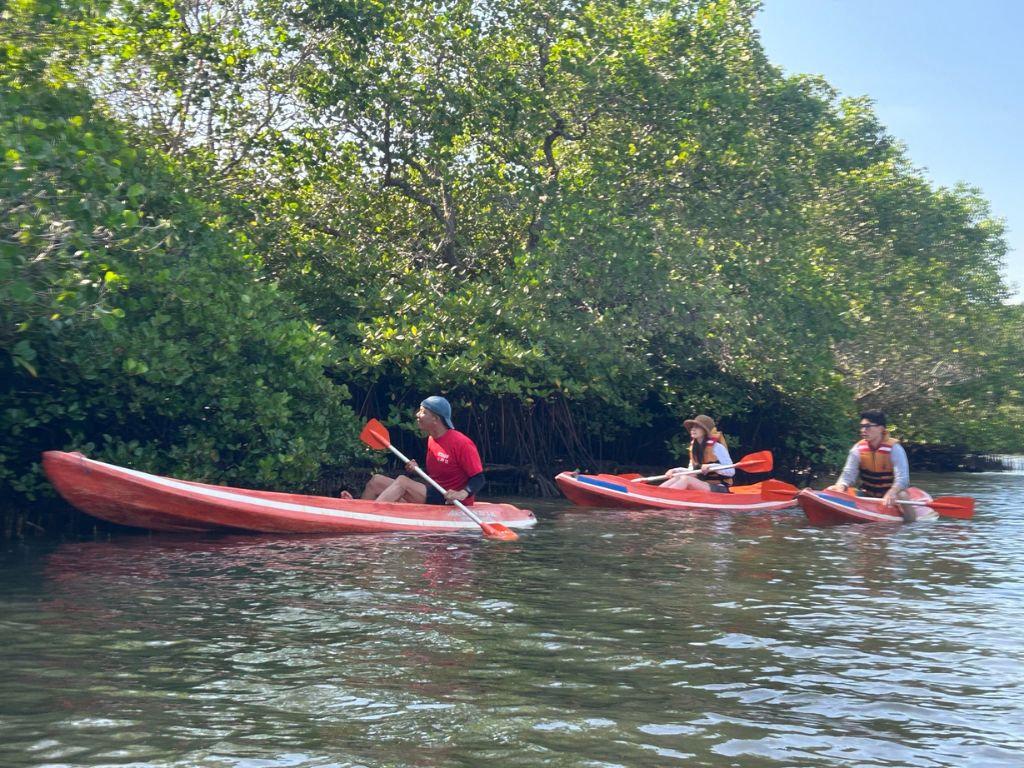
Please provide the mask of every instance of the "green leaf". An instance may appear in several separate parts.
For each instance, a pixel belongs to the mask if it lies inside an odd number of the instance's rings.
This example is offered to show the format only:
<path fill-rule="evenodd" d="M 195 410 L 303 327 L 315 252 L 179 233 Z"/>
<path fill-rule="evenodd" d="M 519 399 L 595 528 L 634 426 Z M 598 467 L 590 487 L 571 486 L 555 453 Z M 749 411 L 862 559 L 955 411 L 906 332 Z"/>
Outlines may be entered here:
<path fill-rule="evenodd" d="M 34 300 L 35 294 L 31 285 L 27 282 L 23 280 L 17 280 L 9 285 L 6 292 L 13 300 L 20 303 L 28 303 Z"/>

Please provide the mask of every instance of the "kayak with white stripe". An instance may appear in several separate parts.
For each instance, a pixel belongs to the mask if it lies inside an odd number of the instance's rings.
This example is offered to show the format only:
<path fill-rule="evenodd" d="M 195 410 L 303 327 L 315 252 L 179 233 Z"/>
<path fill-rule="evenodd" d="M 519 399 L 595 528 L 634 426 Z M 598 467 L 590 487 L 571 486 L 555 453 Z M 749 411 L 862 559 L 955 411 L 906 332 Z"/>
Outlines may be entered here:
<path fill-rule="evenodd" d="M 77 452 L 48 451 L 43 454 L 43 467 L 51 483 L 68 502 L 83 512 L 115 524 L 151 530 L 185 532 L 222 531 L 272 533 L 338 534 L 404 531 L 434 532 L 479 531 L 479 525 L 453 506 L 366 501 L 252 490 L 178 480 L 92 460 Z M 471 509 L 484 522 L 501 523 L 511 528 L 529 528 L 537 523 L 532 512 L 507 504 L 477 502 Z"/>
<path fill-rule="evenodd" d="M 727 511 L 774 511 L 794 506 L 794 497 L 799 489 L 777 481 L 769 481 L 779 486 L 785 486 L 792 489 L 792 495 L 785 500 L 767 500 L 762 497 L 761 484 L 734 487 L 727 493 L 669 488 L 634 481 L 623 476 L 607 474 L 589 475 L 572 472 L 562 472 L 555 477 L 555 481 L 562 492 L 569 500 L 580 506 L 641 509 L 709 509 Z"/>
<path fill-rule="evenodd" d="M 796 497 L 797 502 L 810 522 L 816 525 L 832 525 L 850 523 L 891 522 L 903 523 L 904 519 L 898 508 L 884 506 L 879 498 L 862 497 L 844 493 L 807 489 L 802 490 Z M 916 520 L 933 520 L 939 516 L 936 511 L 925 505 L 915 506 Z M 906 489 L 911 501 L 920 502 L 932 501 L 932 497 L 926 492 L 916 487 L 911 487 Z"/>

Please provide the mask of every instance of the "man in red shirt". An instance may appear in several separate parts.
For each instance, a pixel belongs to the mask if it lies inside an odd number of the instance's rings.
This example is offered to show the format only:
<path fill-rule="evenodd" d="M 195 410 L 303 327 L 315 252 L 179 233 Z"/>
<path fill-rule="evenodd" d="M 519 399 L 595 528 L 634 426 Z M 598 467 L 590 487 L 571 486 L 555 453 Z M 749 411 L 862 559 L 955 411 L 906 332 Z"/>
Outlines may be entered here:
<path fill-rule="evenodd" d="M 434 395 L 425 399 L 416 413 L 417 427 L 427 435 L 426 473 L 445 489 L 443 496 L 434 488 L 404 475 L 394 478 L 377 474 L 373 475 L 364 490 L 361 498 L 383 502 L 398 502 L 440 504 L 450 503 L 456 500 L 470 506 L 485 481 L 482 463 L 477 448 L 471 439 L 454 428 L 451 418 L 451 407 L 446 398 Z M 406 471 L 415 472 L 416 462 L 412 459 L 406 466 Z M 343 492 L 342 497 L 351 498 L 350 494 Z"/>

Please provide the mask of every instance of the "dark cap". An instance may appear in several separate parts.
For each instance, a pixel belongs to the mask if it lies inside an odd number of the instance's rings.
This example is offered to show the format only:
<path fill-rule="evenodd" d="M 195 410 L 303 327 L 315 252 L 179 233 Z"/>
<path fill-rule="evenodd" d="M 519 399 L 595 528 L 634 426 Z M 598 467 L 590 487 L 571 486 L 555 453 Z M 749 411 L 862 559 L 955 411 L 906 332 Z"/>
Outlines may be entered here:
<path fill-rule="evenodd" d="M 439 396 L 430 396 L 422 401 L 421 406 L 438 416 L 445 424 L 450 429 L 455 429 L 451 417 L 451 406 L 446 398 Z"/>

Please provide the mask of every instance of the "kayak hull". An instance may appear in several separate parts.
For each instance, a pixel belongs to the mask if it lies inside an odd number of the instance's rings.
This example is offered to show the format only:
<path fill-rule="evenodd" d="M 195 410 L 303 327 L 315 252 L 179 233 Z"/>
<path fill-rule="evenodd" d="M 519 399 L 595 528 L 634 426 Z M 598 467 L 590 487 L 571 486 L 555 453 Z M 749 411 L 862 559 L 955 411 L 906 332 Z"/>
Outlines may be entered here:
<path fill-rule="evenodd" d="M 818 491 L 811 489 L 804 489 L 797 495 L 797 502 L 810 522 L 816 525 L 832 525 L 856 523 L 903 523 L 904 520 L 898 509 L 887 509 L 882 505 L 881 500 L 826 491 Z M 938 514 L 928 506 L 915 506 L 917 520 L 929 520 L 937 518 Z M 926 492 L 918 488 L 912 487 L 907 489 L 911 501 L 931 501 L 932 497 Z"/>
<path fill-rule="evenodd" d="M 445 505 L 387 503 L 251 490 L 179 480 L 133 470 L 87 458 L 79 453 L 52 451 L 43 453 L 43 466 L 47 476 L 62 497 L 79 510 L 97 518 L 120 525 L 165 532 L 200 532 L 221 531 L 296 534 L 356 534 L 403 531 L 434 532 L 480 531 L 480 527 L 457 508 Z M 533 513 L 508 504 L 476 503 L 471 510 L 485 522 L 501 523 L 511 528 L 529 528 L 537 523 Z"/>
<path fill-rule="evenodd" d="M 580 506 L 637 509 L 709 509 L 738 512 L 747 511 L 772 511 L 785 509 L 795 505 L 795 499 L 780 500 L 766 500 L 762 498 L 760 484 L 734 487 L 729 494 L 665 488 L 645 483 L 632 482 L 620 476 L 607 474 L 589 475 L 567 472 L 556 475 L 555 480 L 562 493 L 571 501 Z"/>

